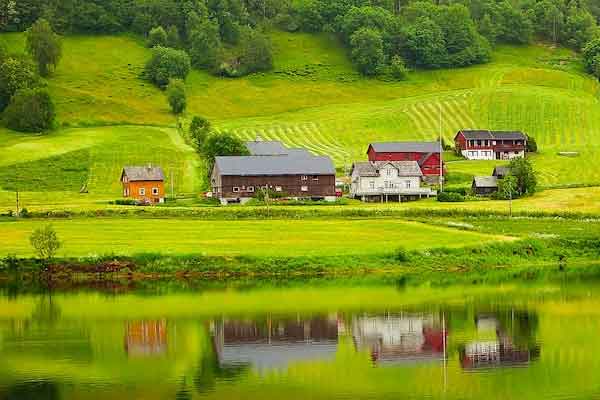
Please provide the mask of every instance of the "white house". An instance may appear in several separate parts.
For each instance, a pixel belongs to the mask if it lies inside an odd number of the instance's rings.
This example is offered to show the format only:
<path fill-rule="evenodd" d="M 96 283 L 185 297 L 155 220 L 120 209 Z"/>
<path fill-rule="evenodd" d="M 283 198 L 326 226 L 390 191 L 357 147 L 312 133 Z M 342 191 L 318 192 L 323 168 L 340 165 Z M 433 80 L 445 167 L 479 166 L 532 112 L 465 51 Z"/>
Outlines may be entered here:
<path fill-rule="evenodd" d="M 364 201 L 395 201 L 412 200 L 424 197 L 434 196 L 437 193 L 430 189 L 421 187 L 423 175 L 421 169 L 416 161 L 376 161 L 374 162 L 358 162 L 353 165 L 351 175 L 351 188 L 350 193 L 351 197 L 360 199 Z"/>

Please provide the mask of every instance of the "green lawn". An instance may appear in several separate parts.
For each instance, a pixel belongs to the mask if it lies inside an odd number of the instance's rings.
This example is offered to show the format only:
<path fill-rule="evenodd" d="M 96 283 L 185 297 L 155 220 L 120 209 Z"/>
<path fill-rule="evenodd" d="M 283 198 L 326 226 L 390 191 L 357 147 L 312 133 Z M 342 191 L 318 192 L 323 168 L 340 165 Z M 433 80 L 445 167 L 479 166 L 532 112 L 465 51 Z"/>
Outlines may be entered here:
<path fill-rule="evenodd" d="M 349 62 L 346 52 L 332 35 L 272 32 L 275 66 L 273 71 L 239 79 L 214 77 L 202 71 L 192 71 L 187 81 L 188 107 L 187 118 L 197 114 L 209 117 L 218 130 L 229 130 L 246 139 L 279 139 L 291 146 L 306 147 L 316 153 L 331 155 L 339 168 L 349 167 L 353 161 L 364 159 L 367 145 L 370 141 L 434 139 L 439 131 L 438 114 L 442 110 L 444 136 L 449 142 L 459 128 L 520 129 L 536 137 L 541 153 L 532 157 L 543 187 L 561 187 L 575 184 L 600 185 L 600 169 L 589 167 L 600 163 L 600 84 L 583 72 L 579 58 L 569 50 L 542 45 L 523 47 L 502 46 L 496 49 L 491 63 L 464 69 L 412 72 L 406 82 L 390 82 L 360 77 Z M 139 77 L 150 52 L 141 39 L 127 35 L 114 36 L 69 36 L 64 39 L 64 57 L 55 74 L 47 82 L 57 106 L 60 129 L 42 138 L 0 131 L 0 186 L 10 190 L 14 163 L 24 163 L 24 189 L 37 188 L 30 196 L 32 203 L 77 204 L 115 197 L 119 192 L 115 176 L 124 163 L 155 162 L 175 171 L 177 192 L 196 192 L 200 190 L 202 173 L 198 173 L 199 159 L 179 139 L 173 128 L 176 119 L 170 113 L 163 93 Z M 472 175 L 489 174 L 495 163 L 458 161 L 449 164 L 450 173 L 457 177 L 455 184 L 466 185 Z M 23 34 L 2 34 L 11 52 L 23 52 Z M 113 127 L 95 128 L 103 124 L 152 124 L 158 128 Z M 84 202 L 76 189 L 87 180 L 91 194 Z M 580 151 L 580 157 L 570 158 L 557 156 L 558 151 Z M 10 192 L 0 192 L 0 204 L 12 203 Z M 52 183 L 41 171 L 44 165 L 51 165 Z M 75 161 L 79 169 L 66 168 Z"/>
<path fill-rule="evenodd" d="M 46 220 L 26 220 L 0 223 L 0 255 L 13 254 L 29 257 L 33 253 L 27 238 L 35 228 L 51 223 L 64 244 L 59 255 L 74 256 L 113 254 L 129 255 L 144 252 L 156 252 L 164 254 L 245 255 L 264 256 L 300 256 L 363 255 L 389 253 L 401 246 L 411 250 L 445 246 L 452 247 L 480 244 L 485 241 L 506 240 L 508 237 L 467 232 L 443 227 L 435 227 L 419 223 L 394 220 L 334 220 L 330 221 L 316 220 L 296 221 L 292 220 L 212 221 L 169 219 L 102 219 Z"/>

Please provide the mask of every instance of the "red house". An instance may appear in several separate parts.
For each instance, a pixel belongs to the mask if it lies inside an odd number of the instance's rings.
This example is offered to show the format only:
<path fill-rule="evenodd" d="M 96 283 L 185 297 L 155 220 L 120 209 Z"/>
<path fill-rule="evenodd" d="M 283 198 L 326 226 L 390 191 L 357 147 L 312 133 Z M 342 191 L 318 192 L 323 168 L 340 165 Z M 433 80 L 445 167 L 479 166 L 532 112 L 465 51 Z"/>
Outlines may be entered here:
<path fill-rule="evenodd" d="M 369 161 L 417 161 L 422 171 L 424 177 L 438 177 L 440 174 L 440 161 L 442 149 L 440 143 L 436 142 L 382 142 L 370 144 L 367 152 Z M 446 173 L 445 164 L 442 164 L 444 176 Z"/>
<path fill-rule="evenodd" d="M 509 160 L 514 158 L 525 157 L 527 145 L 527 136 L 523 133 L 519 131 L 500 131 L 478 130 L 460 130 L 455 137 L 456 152 L 468 159 L 473 160 Z"/>

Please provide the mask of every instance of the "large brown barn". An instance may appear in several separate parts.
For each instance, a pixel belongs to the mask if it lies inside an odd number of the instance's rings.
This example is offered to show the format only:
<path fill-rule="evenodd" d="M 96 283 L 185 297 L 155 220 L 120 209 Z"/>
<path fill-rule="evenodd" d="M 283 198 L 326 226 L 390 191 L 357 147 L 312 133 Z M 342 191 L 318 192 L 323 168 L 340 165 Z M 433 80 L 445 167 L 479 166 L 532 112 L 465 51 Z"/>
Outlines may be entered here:
<path fill-rule="evenodd" d="M 268 156 L 262 151 L 258 152 L 262 155 L 216 157 L 215 163 L 211 177 L 212 194 L 224 204 L 239 202 L 243 203 L 256 196 L 260 191 L 268 188 L 270 192 L 276 193 L 283 197 L 297 199 L 322 199 L 330 201 L 335 201 L 335 170 L 332 160 L 325 156 L 314 156 L 307 151 L 299 149 L 289 149 L 273 145 L 277 152 Z"/>

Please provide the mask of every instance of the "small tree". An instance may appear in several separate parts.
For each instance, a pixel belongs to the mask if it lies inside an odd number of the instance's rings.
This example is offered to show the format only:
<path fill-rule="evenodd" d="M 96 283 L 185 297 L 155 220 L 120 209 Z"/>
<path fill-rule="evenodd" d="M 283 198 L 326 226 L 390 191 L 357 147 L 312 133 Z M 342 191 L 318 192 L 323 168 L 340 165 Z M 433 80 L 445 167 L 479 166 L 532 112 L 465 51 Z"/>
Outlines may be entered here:
<path fill-rule="evenodd" d="M 510 173 L 516 180 L 516 191 L 519 196 L 530 195 L 535 193 L 537 188 L 537 178 L 530 161 L 525 158 L 516 158 L 511 161 L 509 165 Z"/>
<path fill-rule="evenodd" d="M 396 55 L 392 57 L 390 68 L 390 72 L 393 78 L 397 80 L 405 80 L 408 74 L 408 70 L 403 60 L 400 56 Z"/>
<path fill-rule="evenodd" d="M 26 46 L 28 51 L 37 63 L 40 75 L 45 76 L 49 76 L 51 69 L 55 69 L 58 64 L 62 55 L 62 43 L 60 37 L 54 33 L 49 22 L 40 17 L 28 30 L 26 36 Z"/>
<path fill-rule="evenodd" d="M 173 48 L 177 48 L 179 45 L 180 41 L 180 37 L 179 32 L 176 26 L 172 25 L 167 29 L 167 46 Z"/>
<path fill-rule="evenodd" d="M 51 128 L 55 117 L 55 112 L 54 105 L 47 90 L 42 88 L 37 88 L 33 89 L 27 89 L 19 90 L 13 97 L 5 112 L 5 118 L 8 127 L 15 130 L 25 132 L 40 132 Z"/>
<path fill-rule="evenodd" d="M 244 142 L 237 137 L 228 132 L 212 133 L 206 140 L 203 147 L 203 151 L 208 163 L 208 167 L 207 171 L 210 176 L 214 164 L 216 156 L 234 156 L 249 155 L 249 151 Z"/>
<path fill-rule="evenodd" d="M 189 135 L 196 149 L 199 153 L 203 153 L 205 141 L 209 134 L 211 129 L 211 124 L 207 119 L 198 116 L 194 116 L 190 125 L 189 130 Z"/>
<path fill-rule="evenodd" d="M 584 65 L 587 71 L 591 73 L 598 78 L 600 78 L 600 37 L 598 37 L 590 41 L 583 49 L 583 59 Z"/>
<path fill-rule="evenodd" d="M 163 27 L 159 26 L 150 30 L 147 43 L 150 48 L 157 46 L 161 46 L 166 47 L 168 43 L 168 37 L 166 32 Z"/>
<path fill-rule="evenodd" d="M 536 139 L 532 136 L 527 135 L 527 152 L 534 153 L 536 153 L 538 150 Z"/>
<path fill-rule="evenodd" d="M 351 51 L 351 58 L 354 63 L 362 74 L 367 75 L 376 75 L 384 61 L 383 40 L 381 34 L 376 30 L 368 28 L 361 28 L 353 34 L 350 39 Z"/>
<path fill-rule="evenodd" d="M 191 68 L 190 58 L 185 51 L 157 46 L 152 49 L 152 56 L 146 65 L 145 72 L 148 79 L 160 87 L 165 88 L 168 84 L 170 79 L 178 79 L 185 80 Z"/>
<path fill-rule="evenodd" d="M 0 113 L 7 107 L 16 91 L 20 89 L 31 88 L 35 87 L 39 84 L 39 79 L 34 66 L 31 62 L 24 59 L 9 57 L 0 62 Z"/>
<path fill-rule="evenodd" d="M 167 96 L 169 104 L 173 113 L 178 115 L 185 111 L 187 105 L 186 100 L 185 85 L 183 81 L 178 79 L 173 79 L 169 81 L 167 89 Z"/>
<path fill-rule="evenodd" d="M 49 261 L 53 259 L 58 249 L 60 248 L 61 244 L 55 231 L 51 225 L 46 225 L 45 227 L 36 229 L 30 236 L 30 243 L 35 250 L 39 258 L 44 261 Z"/>
<path fill-rule="evenodd" d="M 511 175 L 506 175 L 503 179 L 499 180 L 498 185 L 498 193 L 500 198 L 507 200 L 509 200 L 509 213 L 512 217 L 512 200 L 518 197 L 518 192 L 516 191 L 517 187 L 517 179 Z"/>

